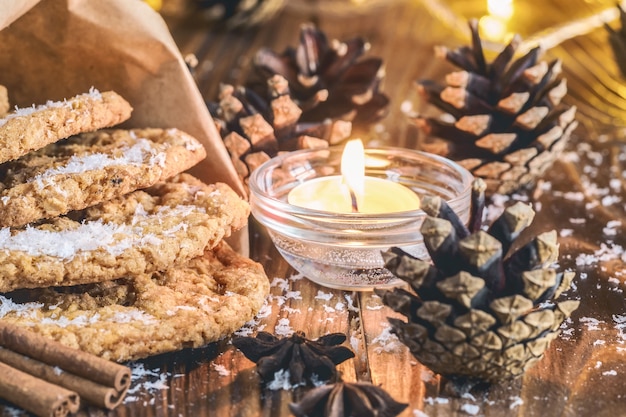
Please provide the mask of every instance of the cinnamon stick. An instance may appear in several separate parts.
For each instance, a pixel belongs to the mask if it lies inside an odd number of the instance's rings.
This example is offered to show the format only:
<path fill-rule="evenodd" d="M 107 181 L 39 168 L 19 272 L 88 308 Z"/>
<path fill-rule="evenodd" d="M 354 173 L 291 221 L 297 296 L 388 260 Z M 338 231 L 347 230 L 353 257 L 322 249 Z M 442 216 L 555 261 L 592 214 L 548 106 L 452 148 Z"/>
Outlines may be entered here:
<path fill-rule="evenodd" d="M 83 399 L 92 404 L 108 409 L 113 409 L 122 402 L 126 393 L 128 387 L 125 387 L 121 392 L 113 387 L 105 386 L 79 376 L 66 372 L 59 367 L 46 364 L 15 352 L 5 348 L 0 348 L 0 364 L 5 364 L 39 379 L 75 392 Z"/>
<path fill-rule="evenodd" d="M 64 417 L 69 413 L 74 413 L 78 411 L 79 405 L 79 398 L 76 393 L 50 383 L 14 368 L 1 362 L 0 365 L 0 397 L 11 402 L 13 404 L 40 417 Z"/>
<path fill-rule="evenodd" d="M 95 384 L 113 388 L 117 394 L 101 393 L 104 397 L 94 402 L 99 403 L 108 408 L 116 406 L 123 398 L 130 384 L 130 369 L 124 366 L 82 351 L 65 346 L 58 342 L 41 337 L 35 333 L 10 323 L 0 322 L 0 346 L 51 366 L 72 374 L 85 380 L 93 381 Z M 93 391 L 89 391 L 89 393 L 85 392 L 85 400 L 97 394 Z M 90 384 L 85 384 L 83 388 L 89 388 Z"/>

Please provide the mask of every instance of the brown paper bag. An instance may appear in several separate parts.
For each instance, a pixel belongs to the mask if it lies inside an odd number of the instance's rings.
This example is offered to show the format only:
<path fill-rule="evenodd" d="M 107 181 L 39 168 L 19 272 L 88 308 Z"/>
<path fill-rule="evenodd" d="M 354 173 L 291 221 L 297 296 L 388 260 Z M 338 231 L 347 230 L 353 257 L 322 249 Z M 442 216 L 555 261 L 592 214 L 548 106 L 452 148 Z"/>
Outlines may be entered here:
<path fill-rule="evenodd" d="M 189 172 L 206 182 L 225 182 L 243 196 L 245 192 L 203 100 L 163 19 L 145 3 L 139 0 L 24 0 L 0 3 L 0 84 L 7 86 L 11 105 L 22 107 L 44 103 L 48 100 L 61 100 L 87 91 L 93 86 L 101 91 L 114 90 L 128 100 L 134 109 L 131 119 L 123 127 L 176 127 L 194 136 L 203 143 L 209 156 Z"/>
<path fill-rule="evenodd" d="M 192 170 L 193 174 L 208 182 L 224 181 L 243 195 L 244 189 L 237 176 L 201 96 L 162 17 L 141 0 L 29 0 L 0 3 L 0 83 L 8 87 L 11 104 L 22 107 L 70 97 L 87 91 L 93 86 L 101 91 L 114 90 L 128 100 L 135 109 L 125 127 L 176 127 L 197 137 L 206 146 L 209 157 Z"/>

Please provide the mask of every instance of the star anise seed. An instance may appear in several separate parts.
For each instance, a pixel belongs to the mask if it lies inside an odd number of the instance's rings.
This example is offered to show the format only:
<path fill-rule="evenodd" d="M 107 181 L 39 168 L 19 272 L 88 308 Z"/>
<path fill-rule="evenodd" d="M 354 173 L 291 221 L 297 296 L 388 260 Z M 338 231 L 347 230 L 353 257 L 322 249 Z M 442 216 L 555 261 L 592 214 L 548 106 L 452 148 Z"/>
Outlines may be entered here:
<path fill-rule="evenodd" d="M 320 382 L 336 380 L 336 365 L 350 358 L 354 357 L 354 353 L 346 347 L 339 345 L 346 340 L 346 335 L 339 333 L 334 333 L 323 336 L 315 340 L 306 339 L 304 332 L 296 332 L 288 337 L 280 339 L 268 332 L 259 332 L 256 337 L 240 337 L 233 339 L 233 345 L 240 349 L 246 357 L 257 364 L 257 371 L 263 381 L 268 382 L 274 379 L 276 372 L 289 370 L 289 380 L 292 385 L 313 385 Z"/>
<path fill-rule="evenodd" d="M 288 404 L 290 411 L 297 417 L 314 416 L 331 417 L 392 417 L 398 415 L 406 408 L 408 404 L 396 402 L 386 391 L 379 387 L 368 383 L 356 382 L 357 383 L 337 382 L 337 383 L 324 385 L 311 390 L 297 403 Z"/>

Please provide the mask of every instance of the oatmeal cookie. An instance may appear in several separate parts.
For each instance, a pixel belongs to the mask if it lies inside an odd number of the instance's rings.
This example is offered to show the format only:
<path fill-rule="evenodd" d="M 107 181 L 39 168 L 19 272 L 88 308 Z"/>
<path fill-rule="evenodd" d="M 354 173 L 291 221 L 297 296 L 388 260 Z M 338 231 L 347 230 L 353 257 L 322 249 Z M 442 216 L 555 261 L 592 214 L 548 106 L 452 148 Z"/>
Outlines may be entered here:
<path fill-rule="evenodd" d="M 65 286 L 105 281 L 126 276 L 165 270 L 202 254 L 205 249 L 213 247 L 222 239 L 246 224 L 250 207 L 226 184 L 207 185 L 187 174 L 179 174 L 168 181 L 83 210 L 16 229 L 4 227 L 0 229 L 0 293 L 20 288 L 32 288 L 52 286 Z"/>
<path fill-rule="evenodd" d="M 0 85 L 0 117 L 4 117 L 8 111 L 10 106 L 8 96 L 8 91 L 6 87 L 2 85 Z"/>
<path fill-rule="evenodd" d="M 236 253 L 222 241 L 217 247 L 179 267 L 164 272 L 75 287 L 50 288 L 17 292 L 0 296 L 0 319 L 22 326 L 69 346 L 115 361 L 125 361 L 190 347 L 199 347 L 232 333 L 252 318 L 261 308 L 269 292 L 269 283 L 261 265 Z"/>
<path fill-rule="evenodd" d="M 37 151 L 31 152 L 14 161 L 0 165 L 0 227 L 18 227 L 37 220 L 59 216 L 73 210 L 79 210 L 162 181 L 191 167 L 206 157 L 206 150 L 196 139 L 177 129 L 135 129 L 131 130 L 102 130 L 77 136 L 51 144 Z"/>
<path fill-rule="evenodd" d="M 43 105 L 17 109 L 0 120 L 0 163 L 15 159 L 29 152 L 43 147 L 58 140 L 78 134 L 116 125 L 128 119 L 132 111 L 130 104 L 115 92 L 111 91 L 101 93 L 93 88 L 88 92 L 63 101 L 50 101 Z"/>

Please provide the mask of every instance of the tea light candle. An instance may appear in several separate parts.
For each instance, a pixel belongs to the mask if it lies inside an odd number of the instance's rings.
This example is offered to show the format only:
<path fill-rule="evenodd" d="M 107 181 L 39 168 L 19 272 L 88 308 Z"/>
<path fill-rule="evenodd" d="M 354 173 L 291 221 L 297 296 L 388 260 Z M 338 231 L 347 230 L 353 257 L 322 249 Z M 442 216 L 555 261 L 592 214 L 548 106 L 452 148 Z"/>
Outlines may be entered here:
<path fill-rule="evenodd" d="M 350 213 L 375 214 L 400 212 L 420 209 L 420 200 L 416 193 L 401 184 L 382 178 L 365 176 L 365 156 L 362 142 L 358 140 L 352 140 L 347 143 L 342 154 L 341 169 L 342 175 L 320 177 L 304 182 L 293 189 L 288 195 L 288 202 L 293 205 L 311 209 L 337 213 Z"/>

